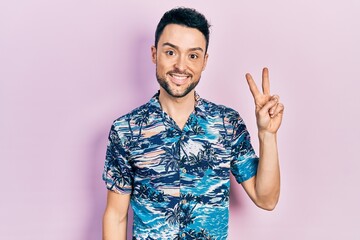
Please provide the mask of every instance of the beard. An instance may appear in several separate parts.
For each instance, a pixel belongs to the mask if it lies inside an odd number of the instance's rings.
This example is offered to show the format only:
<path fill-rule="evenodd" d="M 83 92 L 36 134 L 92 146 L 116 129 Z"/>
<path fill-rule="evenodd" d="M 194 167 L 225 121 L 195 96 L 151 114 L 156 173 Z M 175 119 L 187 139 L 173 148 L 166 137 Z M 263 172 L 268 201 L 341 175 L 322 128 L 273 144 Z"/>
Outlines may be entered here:
<path fill-rule="evenodd" d="M 175 98 L 181 98 L 185 96 L 195 88 L 198 84 L 200 80 L 200 77 L 193 82 L 188 86 L 181 92 L 176 92 L 175 90 L 171 89 L 169 82 L 167 81 L 165 76 L 160 76 L 158 73 L 158 71 L 156 71 L 156 77 L 158 82 L 163 89 L 171 96 Z M 175 70 L 168 73 L 169 74 L 175 73 L 182 74 L 187 74 Z M 191 77 L 193 76 L 188 74 L 190 78 Z"/>

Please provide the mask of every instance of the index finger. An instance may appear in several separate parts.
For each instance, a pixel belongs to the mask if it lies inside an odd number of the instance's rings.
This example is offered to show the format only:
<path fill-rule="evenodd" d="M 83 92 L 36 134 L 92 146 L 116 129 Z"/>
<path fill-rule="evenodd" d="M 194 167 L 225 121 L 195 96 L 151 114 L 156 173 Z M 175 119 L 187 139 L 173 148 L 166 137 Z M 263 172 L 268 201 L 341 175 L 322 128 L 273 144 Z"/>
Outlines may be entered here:
<path fill-rule="evenodd" d="M 252 77 L 252 76 L 248 73 L 245 75 L 249 86 L 251 92 L 254 98 L 258 95 L 260 94 L 260 93 L 257 87 L 255 82 Z"/>
<path fill-rule="evenodd" d="M 268 68 L 264 67 L 266 68 L 263 68 L 262 77 L 262 89 L 264 94 L 266 95 L 270 95 L 270 90 L 269 73 Z"/>

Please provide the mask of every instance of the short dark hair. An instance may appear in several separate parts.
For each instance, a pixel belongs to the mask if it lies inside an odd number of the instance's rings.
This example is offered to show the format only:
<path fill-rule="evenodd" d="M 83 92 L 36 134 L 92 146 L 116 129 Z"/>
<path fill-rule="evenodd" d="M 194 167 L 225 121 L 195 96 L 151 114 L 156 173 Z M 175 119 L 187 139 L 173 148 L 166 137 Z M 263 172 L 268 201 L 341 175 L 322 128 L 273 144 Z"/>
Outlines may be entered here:
<path fill-rule="evenodd" d="M 176 24 L 192 28 L 196 28 L 198 30 L 204 35 L 206 42 L 206 48 L 205 52 L 207 52 L 208 47 L 209 43 L 209 31 L 210 25 L 204 15 L 200 13 L 194 9 L 182 7 L 178 7 L 170 10 L 165 13 L 159 22 L 156 29 L 155 36 L 155 45 L 156 49 L 160 37 L 165 27 L 169 24 Z"/>

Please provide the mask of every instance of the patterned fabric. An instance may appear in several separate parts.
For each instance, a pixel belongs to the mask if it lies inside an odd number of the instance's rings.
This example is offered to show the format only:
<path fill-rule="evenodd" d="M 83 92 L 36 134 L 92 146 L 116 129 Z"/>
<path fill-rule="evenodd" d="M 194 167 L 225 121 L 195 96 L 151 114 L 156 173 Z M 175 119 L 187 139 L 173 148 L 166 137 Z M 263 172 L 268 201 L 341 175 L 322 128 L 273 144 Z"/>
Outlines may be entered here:
<path fill-rule="evenodd" d="M 182 130 L 178 127 L 173 119 L 162 110 L 158 99 L 159 91 L 150 101 L 129 113 L 115 120 L 110 130 L 103 178 L 108 189 L 121 194 L 131 194 L 131 205 L 134 213 L 133 234 L 133 239 L 143 240 L 158 239 L 227 239 L 228 229 L 230 178 L 230 170 L 239 184 L 255 175 L 257 170 L 258 159 L 251 145 L 249 134 L 243 121 L 236 111 L 221 105 L 217 105 L 199 97 L 195 94 L 196 104 L 195 109 Z"/>

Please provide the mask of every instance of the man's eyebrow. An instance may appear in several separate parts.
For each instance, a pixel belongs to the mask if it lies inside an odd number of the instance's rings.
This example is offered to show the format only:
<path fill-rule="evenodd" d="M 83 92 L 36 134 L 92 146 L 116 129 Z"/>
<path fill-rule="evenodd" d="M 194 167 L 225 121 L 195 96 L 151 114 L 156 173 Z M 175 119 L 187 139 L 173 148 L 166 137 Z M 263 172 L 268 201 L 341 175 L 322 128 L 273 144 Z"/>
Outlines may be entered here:
<path fill-rule="evenodd" d="M 178 46 L 175 45 L 168 42 L 166 42 L 161 45 L 163 46 L 169 46 L 173 48 L 178 49 Z"/>
<path fill-rule="evenodd" d="M 161 45 L 163 46 L 169 46 L 175 49 L 179 49 L 179 47 L 171 43 L 167 42 L 166 42 Z M 200 47 L 194 47 L 196 48 L 191 48 L 188 50 L 193 51 L 198 51 L 196 50 L 204 52 L 204 50 Z"/>
<path fill-rule="evenodd" d="M 204 52 L 204 50 L 200 47 L 194 47 L 196 48 L 191 48 L 188 50 L 193 51 L 198 51 L 196 50 Z"/>

